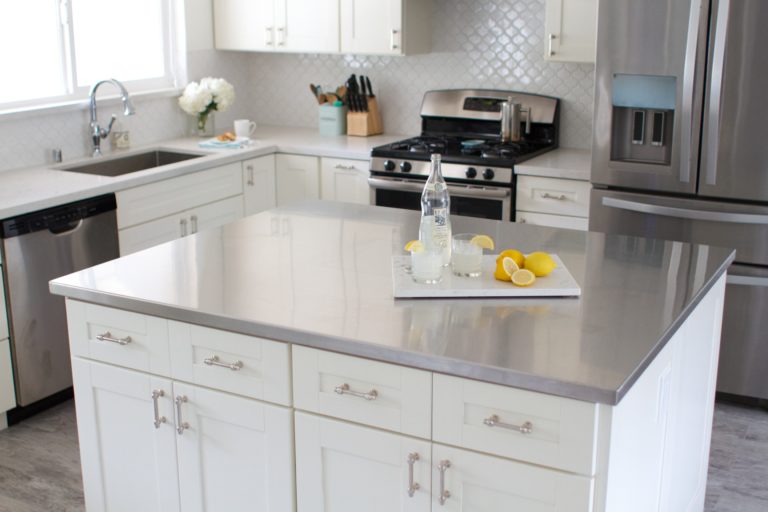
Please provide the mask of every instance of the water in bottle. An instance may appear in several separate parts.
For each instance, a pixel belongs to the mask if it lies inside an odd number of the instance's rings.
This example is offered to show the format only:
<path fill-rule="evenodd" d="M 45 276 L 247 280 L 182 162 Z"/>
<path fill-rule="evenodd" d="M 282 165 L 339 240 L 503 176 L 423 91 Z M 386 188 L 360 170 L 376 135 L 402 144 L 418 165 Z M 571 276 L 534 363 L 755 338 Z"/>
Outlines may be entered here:
<path fill-rule="evenodd" d="M 426 247 L 440 247 L 443 255 L 442 262 L 444 266 L 450 264 L 451 254 L 451 233 L 450 210 L 450 199 L 447 186 L 441 172 L 441 154 L 432 154 L 430 174 L 426 182 L 421 198 L 421 207 L 422 211 L 419 234 L 419 238 Z"/>

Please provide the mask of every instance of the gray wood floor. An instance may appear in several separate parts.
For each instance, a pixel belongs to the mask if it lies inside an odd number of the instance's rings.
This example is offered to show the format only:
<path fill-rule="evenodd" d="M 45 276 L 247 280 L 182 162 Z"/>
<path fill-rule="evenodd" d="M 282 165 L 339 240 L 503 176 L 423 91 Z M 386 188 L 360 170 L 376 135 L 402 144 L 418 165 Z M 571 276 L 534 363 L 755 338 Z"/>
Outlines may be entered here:
<path fill-rule="evenodd" d="M 70 401 L 19 424 L 0 432 L 0 512 L 79 512 L 83 510 L 83 498 L 76 430 L 74 403 Z M 715 413 L 706 507 L 706 512 L 768 512 L 768 411 L 718 402 Z"/>

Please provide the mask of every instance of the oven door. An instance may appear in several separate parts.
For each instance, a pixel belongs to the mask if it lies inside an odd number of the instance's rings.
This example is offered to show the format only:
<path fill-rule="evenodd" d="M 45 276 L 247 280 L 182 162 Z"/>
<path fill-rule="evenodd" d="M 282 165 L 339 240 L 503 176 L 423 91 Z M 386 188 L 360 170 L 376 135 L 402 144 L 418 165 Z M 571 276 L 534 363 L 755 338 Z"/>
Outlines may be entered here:
<path fill-rule="evenodd" d="M 451 199 L 451 214 L 498 220 L 512 220 L 513 213 L 511 188 L 503 187 L 484 187 L 461 184 L 449 183 L 448 188 Z M 392 207 L 415 210 L 421 210 L 421 196 L 424 186 L 424 180 L 416 180 L 371 176 L 368 181 L 371 189 L 371 203 L 378 206 Z"/>

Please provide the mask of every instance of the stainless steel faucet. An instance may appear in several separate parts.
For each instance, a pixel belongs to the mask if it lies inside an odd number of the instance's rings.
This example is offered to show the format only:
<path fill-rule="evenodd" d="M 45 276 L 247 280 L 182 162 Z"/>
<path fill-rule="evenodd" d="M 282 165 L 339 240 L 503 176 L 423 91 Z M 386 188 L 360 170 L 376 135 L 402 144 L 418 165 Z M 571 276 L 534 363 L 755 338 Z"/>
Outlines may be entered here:
<path fill-rule="evenodd" d="M 100 141 L 108 136 L 117 117 L 113 114 L 109 123 L 106 129 L 99 126 L 97 119 L 96 98 L 96 92 L 100 85 L 108 82 L 113 84 L 120 89 L 122 102 L 124 107 L 124 116 L 134 115 L 135 111 L 128 92 L 121 82 L 115 79 L 109 79 L 100 81 L 93 85 L 89 92 L 90 108 L 90 128 L 93 145 L 93 157 L 101 156 Z"/>

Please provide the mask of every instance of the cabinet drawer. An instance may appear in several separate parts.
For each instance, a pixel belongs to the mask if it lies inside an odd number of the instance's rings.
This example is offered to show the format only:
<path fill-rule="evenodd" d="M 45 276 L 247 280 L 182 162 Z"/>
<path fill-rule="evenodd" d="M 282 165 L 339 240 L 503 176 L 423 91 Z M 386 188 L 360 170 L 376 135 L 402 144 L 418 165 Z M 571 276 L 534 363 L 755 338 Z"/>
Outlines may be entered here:
<path fill-rule="evenodd" d="M 519 223 L 527 223 L 533 225 L 579 230 L 584 231 L 588 230 L 588 218 L 538 213 L 520 211 L 516 211 L 516 221 Z"/>
<path fill-rule="evenodd" d="M 339 418 L 428 439 L 430 435 L 431 395 L 431 373 L 393 365 L 294 345 L 293 352 L 294 400 L 295 408 Z"/>
<path fill-rule="evenodd" d="M 67 319 L 71 351 L 73 355 L 100 361 L 164 376 L 170 376 L 170 367 L 168 341 L 168 321 L 155 317 L 71 300 L 67 300 Z"/>
<path fill-rule="evenodd" d="M 523 211 L 546 213 L 583 217 L 588 217 L 589 207 L 589 196 L 592 184 L 584 181 L 526 176 L 518 176 L 516 192 L 516 209 Z"/>
<path fill-rule="evenodd" d="M 240 161 L 227 165 L 141 186 L 116 193 L 118 208 L 117 219 L 119 228 L 131 226 L 169 215 L 229 197 L 242 194 L 242 169 Z"/>
<path fill-rule="evenodd" d="M 223 331 L 173 321 L 169 321 L 171 364 L 171 374 L 173 378 L 208 387 L 284 405 L 291 405 L 290 381 L 290 352 L 287 344 L 256 337 Z"/>
<path fill-rule="evenodd" d="M 434 402 L 433 439 L 436 441 L 573 472 L 590 475 L 594 474 L 597 415 L 597 404 L 590 403 L 502 386 L 435 374 L 434 379 Z M 530 423 L 530 432 L 522 433 L 514 428 Z"/>

